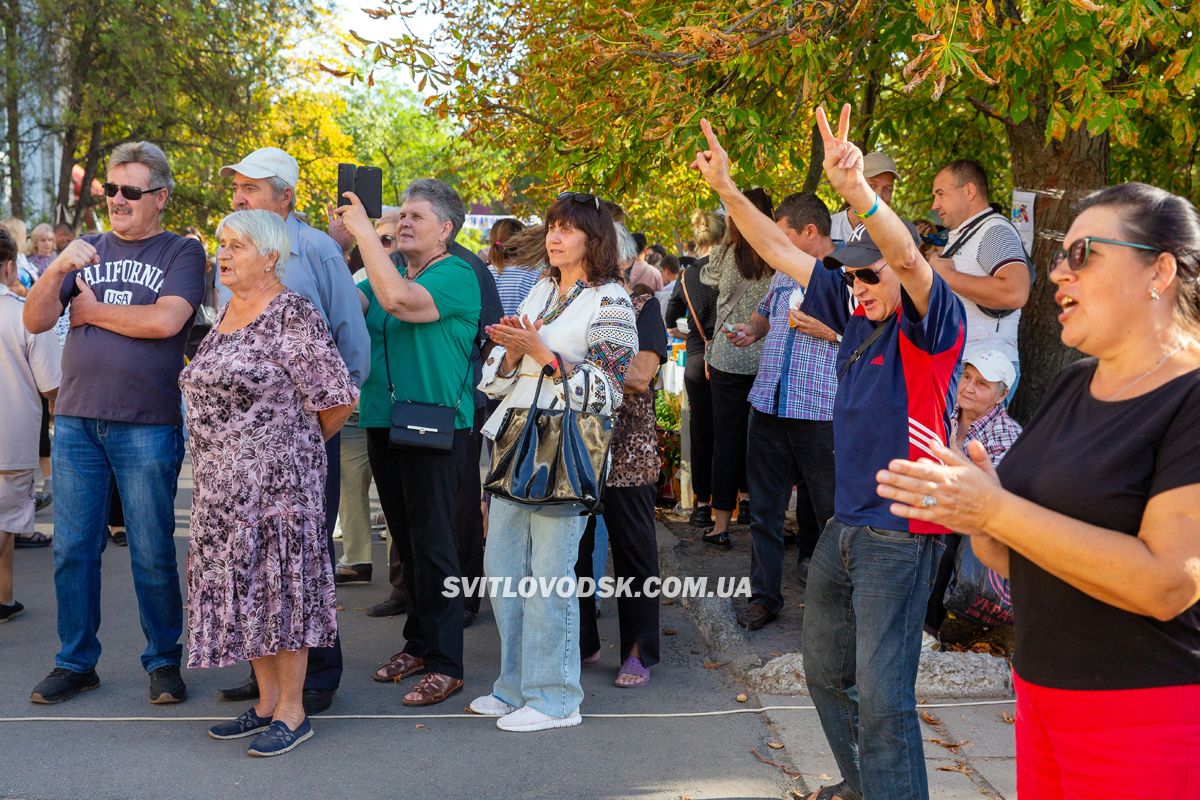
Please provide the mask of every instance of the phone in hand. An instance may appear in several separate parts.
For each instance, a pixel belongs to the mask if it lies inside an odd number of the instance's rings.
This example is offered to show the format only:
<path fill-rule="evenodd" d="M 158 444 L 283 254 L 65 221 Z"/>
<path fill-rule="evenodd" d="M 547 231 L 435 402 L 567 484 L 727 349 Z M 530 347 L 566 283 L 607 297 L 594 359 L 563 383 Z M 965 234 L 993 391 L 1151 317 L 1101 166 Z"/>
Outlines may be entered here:
<path fill-rule="evenodd" d="M 378 219 L 382 214 L 382 168 L 370 166 L 358 166 L 346 163 L 339 163 L 338 168 L 337 206 L 349 205 L 349 201 L 343 196 L 345 192 L 352 192 L 357 195 L 369 218 Z"/>
<path fill-rule="evenodd" d="M 736 332 L 735 325 L 731 323 L 727 323 L 723 326 L 727 332 L 732 334 Z"/>

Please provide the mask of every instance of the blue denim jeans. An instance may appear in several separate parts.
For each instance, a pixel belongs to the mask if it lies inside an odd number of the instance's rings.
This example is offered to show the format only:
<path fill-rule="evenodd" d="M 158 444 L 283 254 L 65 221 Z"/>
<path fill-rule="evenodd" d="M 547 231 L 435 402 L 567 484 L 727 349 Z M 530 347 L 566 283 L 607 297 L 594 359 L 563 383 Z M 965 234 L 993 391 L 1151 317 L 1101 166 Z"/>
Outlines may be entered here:
<path fill-rule="evenodd" d="M 550 596 L 512 597 L 494 596 L 491 601 L 501 639 L 501 672 L 493 687 L 493 695 L 518 709 L 527 705 L 546 715 L 565 718 L 581 704 L 584 696 L 580 683 L 579 623 L 578 602 L 574 595 L 564 598 L 552 592 Z M 510 588 L 515 594 L 521 578 L 574 578 L 579 545 L 586 523 L 586 517 L 555 517 L 532 512 L 525 507 L 499 498 L 492 498 L 484 566 L 488 578 L 510 578 Z M 504 593 L 502 582 L 498 596 Z"/>
<path fill-rule="evenodd" d="M 915 683 L 921 643 L 922 625 L 942 545 L 941 537 L 847 525 L 831 518 L 821 535 L 809 567 L 803 635 L 804 665 L 808 686 L 828 741 L 847 785 L 866 800 L 926 800 L 929 796 L 921 733 L 916 710 Z"/>
<path fill-rule="evenodd" d="M 112 480 L 115 476 L 124 511 L 130 558 L 141 623 L 148 644 L 140 659 L 147 672 L 181 662 L 182 602 L 173 537 L 175 526 L 174 500 L 185 447 L 180 425 L 136 424 L 59 415 L 55 421 L 55 442 L 51 460 L 55 495 L 55 532 L 53 542 L 60 650 L 55 660 L 56 666 L 80 672 L 95 668 L 102 650 L 97 635 L 100 624 L 100 559 L 108 540 L 107 525 Z"/>

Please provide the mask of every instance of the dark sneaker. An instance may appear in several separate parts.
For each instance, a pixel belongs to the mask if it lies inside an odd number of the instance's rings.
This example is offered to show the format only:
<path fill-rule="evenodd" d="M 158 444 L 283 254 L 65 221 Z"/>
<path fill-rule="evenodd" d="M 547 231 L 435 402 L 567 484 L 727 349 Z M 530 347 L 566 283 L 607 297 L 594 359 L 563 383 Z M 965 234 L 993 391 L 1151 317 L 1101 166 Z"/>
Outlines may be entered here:
<path fill-rule="evenodd" d="M 109 537 L 113 544 L 120 547 L 128 547 L 126 528 L 121 527 L 110 528 Z"/>
<path fill-rule="evenodd" d="M 707 505 L 699 505 L 694 508 L 689 520 L 689 524 L 694 527 L 701 528 L 708 528 L 713 526 L 713 522 L 711 506 Z"/>
<path fill-rule="evenodd" d="M 63 702 L 72 698 L 80 692 L 95 689 L 100 685 L 100 681 L 95 671 L 77 672 L 64 668 L 56 668 L 35 687 L 31 694 L 31 701 L 38 704 L 54 704 Z"/>
<path fill-rule="evenodd" d="M 329 689 L 304 689 L 302 695 L 303 707 L 305 711 L 306 715 L 315 715 L 323 712 L 327 710 L 331 707 L 335 694 L 335 690 Z"/>
<path fill-rule="evenodd" d="M 42 492 L 34 494 L 35 504 L 35 512 L 39 512 L 51 505 L 53 501 L 53 495 L 49 492 Z"/>
<path fill-rule="evenodd" d="M 389 598 L 369 608 L 366 613 L 371 617 L 391 617 L 405 614 L 407 610 L 405 601 L 394 598 Z"/>
<path fill-rule="evenodd" d="M 339 564 L 335 568 L 335 582 L 337 585 L 360 584 L 370 583 L 372 578 L 372 564 Z"/>
<path fill-rule="evenodd" d="M 251 708 L 232 721 L 217 724 L 209 729 L 208 734 L 212 739 L 227 740 L 242 738 L 258 734 L 266 730 L 271 723 L 272 719 L 259 717 L 252 706 Z"/>
<path fill-rule="evenodd" d="M 10 604 L 0 604 L 0 624 L 4 623 L 17 616 L 23 612 L 24 606 L 19 602 L 15 601 Z"/>
<path fill-rule="evenodd" d="M 169 665 L 156 669 L 150 673 L 150 685 L 149 694 L 150 702 L 154 704 L 168 704 L 184 702 L 187 698 L 187 691 L 178 666 Z"/>
<path fill-rule="evenodd" d="M 476 620 L 477 614 L 472 609 L 464 608 L 463 613 L 463 628 L 470 627 Z"/>
<path fill-rule="evenodd" d="M 739 525 L 750 525 L 751 521 L 751 513 L 749 500 L 744 499 L 739 501 L 736 522 Z"/>
<path fill-rule="evenodd" d="M 247 751 L 247 755 L 254 757 L 271 757 L 286 753 L 314 735 L 309 721 L 307 717 L 302 724 L 294 731 L 288 728 L 286 724 L 280 720 L 272 721 L 267 730 L 259 734 L 253 741 Z"/>

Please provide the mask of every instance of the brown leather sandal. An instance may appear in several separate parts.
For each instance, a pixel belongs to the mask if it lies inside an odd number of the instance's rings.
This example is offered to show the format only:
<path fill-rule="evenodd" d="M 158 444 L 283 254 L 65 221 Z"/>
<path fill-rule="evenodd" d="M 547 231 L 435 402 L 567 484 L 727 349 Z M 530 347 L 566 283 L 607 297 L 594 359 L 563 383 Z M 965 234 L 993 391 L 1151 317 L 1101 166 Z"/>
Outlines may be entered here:
<path fill-rule="evenodd" d="M 440 703 L 459 691 L 463 688 L 463 680 L 439 673 L 428 673 L 421 680 L 403 699 L 403 704 L 407 706 L 425 706 Z"/>
<path fill-rule="evenodd" d="M 387 663 L 375 671 L 372 679 L 377 682 L 398 682 L 409 676 L 425 669 L 424 659 L 403 652 L 392 655 Z"/>

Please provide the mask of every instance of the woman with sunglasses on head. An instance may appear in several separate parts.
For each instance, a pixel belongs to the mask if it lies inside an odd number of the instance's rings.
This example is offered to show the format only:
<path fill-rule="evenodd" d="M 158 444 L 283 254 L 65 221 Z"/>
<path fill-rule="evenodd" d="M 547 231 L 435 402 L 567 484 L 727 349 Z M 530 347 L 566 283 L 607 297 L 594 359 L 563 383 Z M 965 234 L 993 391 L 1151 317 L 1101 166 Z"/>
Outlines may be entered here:
<path fill-rule="evenodd" d="M 564 192 L 546 213 L 545 260 L 550 268 L 521 305 L 516 316 L 508 316 L 486 330 L 497 345 L 485 363 L 480 390 L 503 401 L 484 426 L 484 435 L 494 439 L 509 408 L 529 408 L 536 396 L 539 407 L 562 406 L 564 399 L 588 413 L 612 416 L 622 404 L 624 378 L 639 347 L 632 302 L 621 283 L 614 219 L 593 195 Z M 492 603 L 501 640 L 501 671 L 490 693 L 470 703 L 473 712 L 498 717 L 497 726 L 505 731 L 526 732 L 579 725 L 581 704 L 578 600 L 553 593 L 519 597 L 493 596 Z M 522 578 L 572 579 L 586 520 L 585 516 L 559 516 L 496 497 L 492 499 L 484 571 L 489 578 L 507 579 L 515 591 Z"/>
<path fill-rule="evenodd" d="M 843 107 L 836 137 L 820 109 L 816 118 L 824 143 L 826 176 L 864 222 L 843 246 L 821 262 L 794 246 L 774 221 L 754 208 L 729 177 L 729 159 L 706 120 L 701 122 L 709 147 L 692 164 L 720 195 L 741 232 L 765 261 L 806 287 L 802 310 L 835 330 L 842 337 L 837 358 L 839 381 L 833 412 L 837 490 L 833 517 L 823 530 L 809 565 L 803 645 L 806 679 L 828 741 L 842 773 L 843 782 L 814 791 L 809 800 L 926 800 L 929 796 L 915 696 L 915 684 L 926 603 L 940 553 L 942 526 L 897 517 L 875 491 L 874 474 L 895 458 L 924 456 L 947 441 L 957 368 L 966 332 L 963 304 L 920 254 L 916 232 L 883 202 L 863 177 L 863 153 L 849 141 L 850 106 Z M 851 292 L 859 304 L 852 313 L 848 303 Z"/>
<path fill-rule="evenodd" d="M 979 445 L 971 444 L 970 459 L 938 450 L 941 465 L 896 461 L 879 474 L 879 495 L 895 502 L 894 512 L 911 520 L 945 525 L 968 534 L 979 560 L 1011 579 L 1015 619 L 1014 681 L 1017 695 L 1017 779 L 1020 796 L 1043 798 L 1200 798 L 1200 459 L 1200 258 L 1200 216 L 1188 200 L 1144 184 L 1131 183 L 1099 190 L 1084 199 L 1051 267 L 1063 343 L 1090 356 L 1063 369 L 996 473 Z"/>

